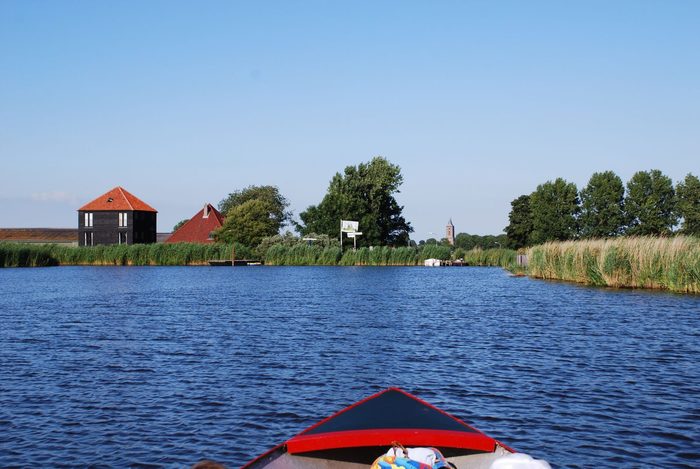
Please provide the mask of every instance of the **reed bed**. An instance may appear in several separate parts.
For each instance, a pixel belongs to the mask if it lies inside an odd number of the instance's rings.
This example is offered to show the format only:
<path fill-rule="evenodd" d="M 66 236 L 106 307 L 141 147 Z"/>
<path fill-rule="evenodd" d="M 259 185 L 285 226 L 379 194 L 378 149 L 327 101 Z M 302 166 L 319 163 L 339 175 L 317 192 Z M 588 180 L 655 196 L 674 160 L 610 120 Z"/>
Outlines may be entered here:
<path fill-rule="evenodd" d="M 300 243 L 295 245 L 277 244 L 270 246 L 267 250 L 264 257 L 266 265 L 329 265 L 352 266 L 410 266 L 423 265 L 425 260 L 432 258 L 447 261 L 452 259 L 452 252 L 449 247 L 438 245 L 425 245 L 418 247 L 393 247 L 383 246 L 371 248 L 363 247 L 356 250 L 346 250 L 341 253 L 339 247 L 324 247 L 315 245 L 311 246 Z M 476 249 L 468 252 L 459 252 L 468 265 L 510 267 L 515 264 L 516 251 L 505 249 L 490 249 L 486 250 Z"/>
<path fill-rule="evenodd" d="M 117 245 L 88 247 L 0 243 L 0 267 L 27 267 L 69 265 L 114 265 L 118 266 L 139 265 L 207 265 L 210 259 L 231 259 L 231 245 L 219 244 L 204 245 L 192 243 Z M 426 259 L 433 258 L 445 261 L 450 260 L 453 253 L 449 247 L 438 245 L 426 245 L 418 247 L 392 247 L 382 246 L 371 249 L 364 247 L 357 250 L 346 250 L 342 252 L 338 246 L 309 245 L 304 242 L 294 244 L 284 243 L 270 245 L 262 257 L 266 265 L 287 265 L 291 266 L 310 265 L 373 266 L 408 266 L 423 265 Z M 466 264 L 507 267 L 514 262 L 516 252 L 505 249 L 476 249 L 463 253 Z M 236 259 L 254 258 L 253 251 L 240 244 L 236 244 Z"/>
<path fill-rule="evenodd" d="M 324 247 L 316 245 L 311 246 L 300 243 L 295 245 L 276 244 L 269 247 L 264 256 L 266 265 L 329 265 L 352 266 L 409 266 L 422 265 L 425 259 L 434 258 L 449 260 L 451 251 L 448 247 L 431 245 L 418 248 L 408 247 L 395 247 L 382 246 L 371 248 L 363 247 L 356 250 L 345 249 L 342 253 L 339 247 L 335 246 Z"/>
<path fill-rule="evenodd" d="M 339 247 L 324 247 L 317 245 L 308 245 L 304 243 L 300 243 L 290 246 L 282 244 L 271 245 L 265 254 L 264 259 L 266 265 L 286 265 L 290 266 L 309 265 L 336 265 L 341 257 L 341 252 Z"/>
<path fill-rule="evenodd" d="M 419 248 L 419 254 L 417 262 L 422 265 L 426 259 L 431 259 L 450 260 L 452 257 L 452 251 L 448 246 L 430 244 L 426 244 Z"/>
<path fill-rule="evenodd" d="M 42 245 L 24 244 L 8 243 L 2 242 L 0 245 L 0 267 L 41 267 L 58 265 L 58 261 L 54 255 L 53 250 L 51 245 Z"/>
<path fill-rule="evenodd" d="M 622 288 L 645 288 L 666 290 L 687 293 L 700 293 L 700 239 L 693 237 L 678 236 L 669 238 L 641 237 L 633 237 L 599 240 L 591 240 L 552 242 L 529 248 L 528 253 L 529 264 L 527 270 L 529 275 L 537 278 L 563 280 L 592 285 Z"/>
<path fill-rule="evenodd" d="M 115 245 L 86 247 L 79 247 L 56 245 L 43 245 L 4 243 L 0 243 L 0 267 L 28 267 L 66 265 L 192 265 L 207 265 L 210 259 L 231 259 L 231 245 L 219 244 L 210 244 L 206 245 L 190 243 L 162 244 Z M 242 245 L 236 244 L 236 258 L 250 258 L 251 250 Z"/>
<path fill-rule="evenodd" d="M 371 249 L 364 247 L 355 251 L 349 250 L 345 252 L 338 265 L 375 266 L 412 266 L 417 265 L 419 257 L 417 248 L 402 247 L 396 248 L 382 246 Z"/>
<path fill-rule="evenodd" d="M 464 262 L 471 266 L 493 266 L 511 269 L 515 266 L 517 253 L 513 250 L 504 248 L 484 249 L 476 248 L 469 251 L 465 252 L 463 258 Z"/>

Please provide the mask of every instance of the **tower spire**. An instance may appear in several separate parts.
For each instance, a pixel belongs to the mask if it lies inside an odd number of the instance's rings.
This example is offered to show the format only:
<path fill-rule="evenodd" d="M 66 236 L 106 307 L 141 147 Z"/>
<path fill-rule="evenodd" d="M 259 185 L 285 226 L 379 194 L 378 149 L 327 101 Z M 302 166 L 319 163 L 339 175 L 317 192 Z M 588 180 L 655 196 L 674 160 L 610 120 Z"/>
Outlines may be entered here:
<path fill-rule="evenodd" d="M 453 223 L 451 217 L 450 217 L 449 221 L 446 227 L 446 238 L 447 240 L 450 245 L 454 245 L 455 243 L 455 232 Z"/>

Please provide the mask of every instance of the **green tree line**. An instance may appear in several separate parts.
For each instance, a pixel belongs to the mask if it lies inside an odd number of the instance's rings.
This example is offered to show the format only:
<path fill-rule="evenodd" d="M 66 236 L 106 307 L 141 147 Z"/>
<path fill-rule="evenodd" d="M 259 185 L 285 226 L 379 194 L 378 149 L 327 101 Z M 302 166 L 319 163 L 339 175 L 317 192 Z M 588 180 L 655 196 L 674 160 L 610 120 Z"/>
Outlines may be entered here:
<path fill-rule="evenodd" d="M 287 200 L 275 186 L 250 186 L 232 192 L 218 204 L 219 211 L 225 215 L 225 224 L 213 234 L 217 242 L 229 244 L 235 242 L 250 247 L 256 254 L 256 258 L 264 259 L 270 247 L 275 244 L 283 245 L 276 250 L 286 256 L 292 245 L 299 244 L 290 255 L 293 263 L 297 263 L 301 251 L 316 252 L 320 246 L 324 249 L 337 248 L 339 252 L 347 251 L 354 243 L 344 236 L 342 250 L 339 239 L 339 220 L 358 220 L 362 235 L 356 243 L 359 248 L 387 246 L 394 247 L 426 248 L 431 245 L 439 247 L 440 254 L 435 258 L 448 258 L 442 252 L 462 254 L 475 249 L 487 250 L 506 247 L 508 241 L 506 235 L 484 236 L 462 233 L 456 235 L 454 246 L 449 245 L 446 239 L 438 240 L 432 238 L 418 243 L 408 240 L 413 228 L 403 215 L 403 207 L 398 204 L 394 194 L 399 193 L 403 180 L 400 167 L 379 156 L 367 162 L 349 166 L 332 177 L 325 194 L 318 204 L 310 206 L 299 215 L 300 221 L 294 221 Z M 287 226 L 291 226 L 308 240 L 313 240 L 314 249 L 307 249 L 299 239 L 288 232 L 284 235 L 278 235 Z M 330 263 L 330 251 L 326 251 L 324 263 Z"/>
<path fill-rule="evenodd" d="M 292 226 L 305 237 L 322 236 L 338 239 L 341 219 L 358 221 L 362 235 L 357 242 L 359 247 L 380 246 L 407 246 L 413 229 L 402 213 L 403 207 L 399 205 L 394 196 L 398 192 L 403 181 L 400 168 L 382 157 L 375 157 L 371 161 L 354 166 L 347 166 L 342 173 L 336 173 L 331 180 L 325 195 L 317 205 L 311 205 L 299 215 L 301 222 L 293 221 L 288 201 L 275 186 L 251 186 L 232 192 L 219 203 L 219 210 L 225 217 L 225 224 L 214 234 L 216 241 L 224 243 L 238 242 L 251 247 L 257 247 L 264 239 L 274 237 L 286 226 Z"/>
<path fill-rule="evenodd" d="M 505 229 L 508 247 L 515 249 L 551 241 L 563 241 L 575 239 L 610 238 L 627 235 L 638 236 L 665 236 L 677 233 L 687 235 L 700 236 L 700 181 L 696 175 L 689 174 L 674 186 L 673 181 L 658 169 L 636 172 L 625 185 L 620 177 L 612 171 L 594 173 L 586 186 L 579 191 L 575 184 L 560 178 L 539 185 L 534 192 L 520 196 L 512 201 L 508 225 Z"/>

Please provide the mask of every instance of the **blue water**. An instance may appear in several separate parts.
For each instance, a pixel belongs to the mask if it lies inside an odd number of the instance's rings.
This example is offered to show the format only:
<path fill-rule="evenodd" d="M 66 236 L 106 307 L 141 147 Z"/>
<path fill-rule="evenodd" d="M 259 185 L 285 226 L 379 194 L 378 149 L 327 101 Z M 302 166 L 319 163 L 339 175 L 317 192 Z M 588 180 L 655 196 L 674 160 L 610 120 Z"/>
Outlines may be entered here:
<path fill-rule="evenodd" d="M 46 467 L 50 466 L 185 467 L 205 457 L 235 467 L 337 410 L 386 387 L 399 386 L 461 418 L 516 449 L 546 459 L 556 467 L 700 467 L 700 297 L 636 291 L 616 291 L 511 277 L 498 268 L 353 268 L 63 267 L 0 270 L 0 466 Z"/>

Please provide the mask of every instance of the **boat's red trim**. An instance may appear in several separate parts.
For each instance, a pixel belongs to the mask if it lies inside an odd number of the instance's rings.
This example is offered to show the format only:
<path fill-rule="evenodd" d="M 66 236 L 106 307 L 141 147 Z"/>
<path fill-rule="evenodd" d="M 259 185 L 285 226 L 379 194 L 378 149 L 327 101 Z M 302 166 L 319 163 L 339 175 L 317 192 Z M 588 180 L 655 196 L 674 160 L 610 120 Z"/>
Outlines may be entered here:
<path fill-rule="evenodd" d="M 517 451 L 509 446 L 504 444 L 500 441 L 499 440 L 495 440 L 497 444 L 511 453 L 517 453 Z"/>
<path fill-rule="evenodd" d="M 292 454 L 331 449 L 373 446 L 390 446 L 393 441 L 398 441 L 407 446 L 426 446 L 459 448 L 490 452 L 495 450 L 495 440 L 479 432 L 474 433 L 454 431 L 418 429 L 381 429 L 379 430 L 364 430 L 346 431 L 307 435 L 298 435 L 287 442 L 287 451 Z"/>
<path fill-rule="evenodd" d="M 370 446 L 390 446 L 393 441 L 399 441 L 404 445 L 458 448 L 478 451 L 493 452 L 497 444 L 512 452 L 516 452 L 510 448 L 446 412 L 398 388 L 392 387 L 379 392 L 345 408 L 309 427 L 285 443 L 281 443 L 242 467 L 246 468 L 285 446 L 287 452 L 294 454 L 331 449 Z M 403 428 L 342 431 L 326 433 L 308 434 L 307 433 L 340 415 L 389 391 L 393 391 L 401 393 L 434 410 L 458 422 L 470 430 L 460 431 L 455 431 L 424 429 L 407 429 Z"/>

